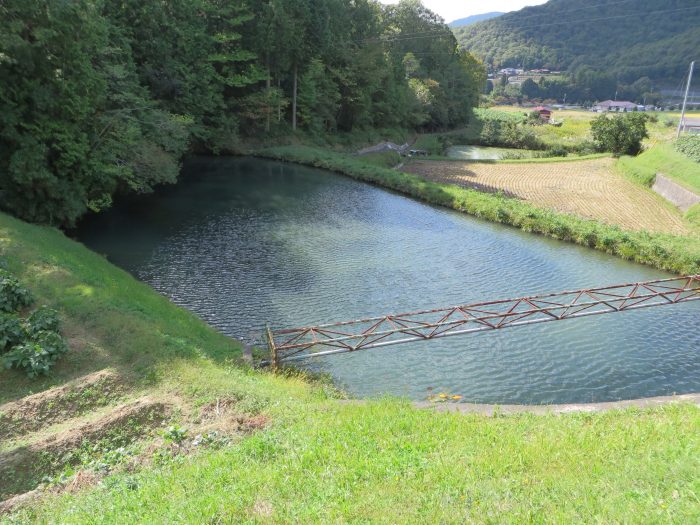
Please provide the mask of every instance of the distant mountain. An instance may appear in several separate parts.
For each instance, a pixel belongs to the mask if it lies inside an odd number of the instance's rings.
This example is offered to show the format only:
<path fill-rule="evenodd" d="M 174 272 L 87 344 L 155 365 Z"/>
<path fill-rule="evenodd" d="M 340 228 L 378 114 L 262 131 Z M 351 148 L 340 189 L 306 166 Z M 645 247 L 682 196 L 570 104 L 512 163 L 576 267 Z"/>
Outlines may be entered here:
<path fill-rule="evenodd" d="M 700 2 L 696 0 L 597 0 L 589 4 L 580 0 L 551 0 L 545 4 L 526 8 L 468 26 L 453 29 L 461 45 L 494 68 L 508 67 L 539 68 L 574 72 L 596 70 L 613 76 L 622 82 L 633 82 L 642 77 L 675 85 L 685 74 L 691 60 L 700 58 Z"/>
<path fill-rule="evenodd" d="M 504 14 L 503 12 L 490 12 L 488 13 L 474 15 L 456 20 L 450 23 L 448 27 L 454 28 L 465 27 L 474 24 L 478 22 L 484 21 L 495 18 Z"/>

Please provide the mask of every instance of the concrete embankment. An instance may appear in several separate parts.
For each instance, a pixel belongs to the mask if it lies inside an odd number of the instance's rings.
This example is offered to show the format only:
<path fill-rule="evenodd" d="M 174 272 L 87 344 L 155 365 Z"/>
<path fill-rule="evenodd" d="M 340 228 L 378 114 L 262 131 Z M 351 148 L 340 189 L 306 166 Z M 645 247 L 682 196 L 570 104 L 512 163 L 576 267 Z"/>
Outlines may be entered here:
<path fill-rule="evenodd" d="M 655 182 L 652 188 L 656 192 L 684 212 L 696 204 L 700 203 L 700 196 L 684 188 L 661 174 L 657 174 Z"/>
<path fill-rule="evenodd" d="M 420 408 L 431 408 L 437 411 L 491 416 L 496 415 L 510 415 L 526 413 L 540 415 L 575 413 L 594 413 L 635 408 L 642 409 L 653 408 L 675 403 L 682 403 L 693 404 L 700 407 L 700 393 L 692 394 L 678 395 L 599 403 L 582 403 L 551 405 L 500 405 L 457 403 L 444 403 L 418 402 L 414 405 Z"/>

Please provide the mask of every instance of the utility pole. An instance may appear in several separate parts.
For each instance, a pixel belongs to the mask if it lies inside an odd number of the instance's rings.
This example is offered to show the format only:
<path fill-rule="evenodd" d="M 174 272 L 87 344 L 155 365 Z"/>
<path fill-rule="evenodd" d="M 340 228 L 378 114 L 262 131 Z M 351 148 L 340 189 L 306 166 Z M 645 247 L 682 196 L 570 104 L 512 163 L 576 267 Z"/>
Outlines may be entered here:
<path fill-rule="evenodd" d="M 683 127 L 685 116 L 688 98 L 694 71 L 695 61 L 692 61 L 690 65 L 690 70 L 683 103 L 681 115 L 678 128 L 677 134 L 677 138 L 679 138 Z"/>

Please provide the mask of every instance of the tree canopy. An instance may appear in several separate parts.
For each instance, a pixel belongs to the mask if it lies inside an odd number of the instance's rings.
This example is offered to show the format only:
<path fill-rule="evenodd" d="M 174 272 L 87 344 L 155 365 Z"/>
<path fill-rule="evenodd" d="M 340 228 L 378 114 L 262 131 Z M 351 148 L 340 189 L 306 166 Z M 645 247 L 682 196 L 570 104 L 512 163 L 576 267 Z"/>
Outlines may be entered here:
<path fill-rule="evenodd" d="M 700 7 L 696 0 L 598 0 L 589 5 L 576 0 L 551 0 L 544 5 L 530 7 L 466 27 L 454 30 L 462 47 L 473 53 L 493 69 L 509 67 L 529 69 L 542 68 L 570 73 L 571 77 L 566 90 L 570 91 L 573 84 L 584 92 L 574 94 L 575 98 L 584 99 L 589 95 L 594 99 L 612 98 L 618 86 L 629 87 L 642 78 L 659 87 L 674 88 L 687 72 L 690 61 L 697 58 L 696 53 L 700 46 Z M 652 92 L 652 86 L 636 86 L 633 92 L 638 94 L 643 87 Z"/>
<path fill-rule="evenodd" d="M 234 150 L 238 142 L 250 137 L 278 136 L 294 132 L 317 135 L 369 128 L 443 129 L 466 124 L 486 80 L 483 65 L 471 55 L 459 50 L 456 39 L 442 20 L 415 0 L 405 0 L 387 7 L 374 0 L 174 0 L 166 2 L 145 2 L 138 0 L 8 0 L 0 4 L 0 166 L 0 207 L 30 221 L 70 226 L 87 211 L 104 209 L 118 193 L 151 191 L 156 185 L 176 181 L 181 158 L 190 151 L 226 152 Z"/>

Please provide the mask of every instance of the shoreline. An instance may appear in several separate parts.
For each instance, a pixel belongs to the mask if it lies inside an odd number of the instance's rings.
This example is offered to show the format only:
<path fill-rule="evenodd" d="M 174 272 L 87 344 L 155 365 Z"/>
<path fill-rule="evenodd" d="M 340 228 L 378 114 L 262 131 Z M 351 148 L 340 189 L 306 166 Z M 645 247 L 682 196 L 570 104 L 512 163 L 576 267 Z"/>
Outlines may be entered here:
<path fill-rule="evenodd" d="M 465 414 L 471 414 L 492 417 L 504 415 L 510 415 L 529 414 L 541 416 L 577 413 L 600 413 L 620 410 L 635 409 L 651 409 L 673 404 L 692 404 L 700 408 L 700 393 L 691 393 L 687 394 L 650 397 L 616 401 L 584 403 L 572 403 L 545 405 L 531 405 L 459 403 L 432 403 L 428 401 L 412 402 L 413 406 L 420 409 L 432 409 L 437 412 L 445 412 Z"/>
<path fill-rule="evenodd" d="M 526 232 L 593 249 L 630 261 L 679 275 L 691 275 L 700 274 L 700 237 L 626 230 L 597 221 L 566 214 L 498 194 L 490 194 L 457 186 L 432 182 L 412 174 L 370 164 L 349 156 L 320 148 L 283 146 L 252 151 L 248 155 L 259 158 L 303 165 L 323 169 L 403 194 L 429 204 L 440 206 L 496 223 L 510 226 Z"/>

